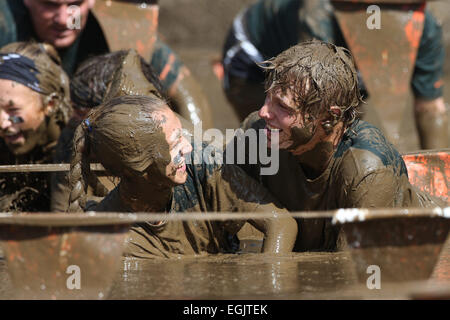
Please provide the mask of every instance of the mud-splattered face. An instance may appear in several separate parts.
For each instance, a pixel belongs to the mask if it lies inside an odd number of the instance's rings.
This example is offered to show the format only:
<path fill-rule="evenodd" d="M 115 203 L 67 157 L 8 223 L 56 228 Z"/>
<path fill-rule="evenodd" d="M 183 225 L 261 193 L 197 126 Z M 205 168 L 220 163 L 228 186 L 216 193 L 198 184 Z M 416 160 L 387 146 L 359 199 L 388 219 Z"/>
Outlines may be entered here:
<path fill-rule="evenodd" d="M 85 27 L 89 10 L 95 4 L 95 0 L 25 0 L 24 2 L 30 12 L 35 32 L 41 41 L 50 43 L 58 49 L 67 47 L 73 44 L 80 33 Z M 78 18 L 79 25 L 76 24 Z"/>
<path fill-rule="evenodd" d="M 34 148 L 41 137 L 42 133 L 39 129 L 42 125 L 46 116 L 51 110 L 50 106 L 43 107 L 41 96 L 36 92 L 19 83 L 10 80 L 0 79 L 0 121 L 1 127 L 0 136 L 5 142 L 10 150 L 16 155 L 25 154 Z"/>
<path fill-rule="evenodd" d="M 301 112 L 295 104 L 291 90 L 287 90 L 284 95 L 280 90 L 276 90 L 267 92 L 265 103 L 259 111 L 259 116 L 266 121 L 266 132 L 270 147 L 271 130 L 276 130 L 279 134 L 279 148 L 288 150 L 297 155 L 311 149 L 326 135 L 321 128 L 320 124 L 322 117 L 315 119 L 309 115 Z"/>
<path fill-rule="evenodd" d="M 169 146 L 169 150 L 171 159 L 170 163 L 166 166 L 166 174 L 169 179 L 176 184 L 181 184 L 185 183 L 187 177 L 185 156 L 193 150 L 191 145 L 185 136 L 183 129 L 179 120 L 172 111 L 168 110 L 163 113 L 167 120 L 163 124 L 163 130 L 166 136 L 167 142 Z"/>

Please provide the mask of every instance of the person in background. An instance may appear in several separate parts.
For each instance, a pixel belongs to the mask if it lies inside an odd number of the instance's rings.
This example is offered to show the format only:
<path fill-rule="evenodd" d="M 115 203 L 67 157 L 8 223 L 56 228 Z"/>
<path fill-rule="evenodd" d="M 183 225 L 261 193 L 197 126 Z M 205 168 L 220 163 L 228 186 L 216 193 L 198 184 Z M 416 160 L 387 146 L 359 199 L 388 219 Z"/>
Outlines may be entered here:
<path fill-rule="evenodd" d="M 55 148 L 62 129 L 67 123 L 71 114 L 69 87 L 69 79 L 60 64 L 60 60 L 57 53 L 53 47 L 47 44 L 19 42 L 10 44 L 0 49 L 0 164 L 4 165 L 27 164 L 41 164 L 52 163 Z M 19 174 L 7 173 L 0 176 L 0 211 L 50 211 L 50 182 L 49 175 L 37 173 Z"/>
<path fill-rule="evenodd" d="M 259 0 L 241 11 L 236 17 L 224 43 L 223 54 L 224 78 L 223 86 L 228 99 L 242 120 L 252 112 L 257 110 L 265 99 L 263 70 L 257 64 L 276 56 L 285 50 L 299 43 L 313 39 L 324 41 L 343 47 L 347 46 L 336 18 L 330 0 Z M 442 37 L 442 29 L 429 10 L 425 10 L 425 18 L 424 27 L 418 50 L 411 82 L 411 86 L 415 97 L 414 108 L 416 123 L 422 149 L 448 148 L 450 145 L 448 139 L 448 114 L 443 97 L 443 84 L 442 79 L 445 54 Z M 359 80 L 360 90 L 363 96 L 368 94 L 363 83 Z"/>
<path fill-rule="evenodd" d="M 70 78 L 81 63 L 88 58 L 92 56 L 106 53 L 110 51 L 103 32 L 96 18 L 91 10 L 95 4 L 95 0 L 0 0 L 0 47 L 12 42 L 34 40 L 51 44 L 56 48 L 61 58 L 63 67 Z M 150 57 L 150 64 L 157 74 L 161 81 L 164 93 L 169 97 L 177 112 L 194 124 L 202 122 L 205 129 L 213 126 L 211 108 L 200 86 L 174 52 L 158 37 Z M 80 16 L 80 28 L 71 28 L 67 21 L 72 18 L 69 7 L 73 5 L 79 6 Z M 143 32 L 143 41 L 147 35 Z"/>

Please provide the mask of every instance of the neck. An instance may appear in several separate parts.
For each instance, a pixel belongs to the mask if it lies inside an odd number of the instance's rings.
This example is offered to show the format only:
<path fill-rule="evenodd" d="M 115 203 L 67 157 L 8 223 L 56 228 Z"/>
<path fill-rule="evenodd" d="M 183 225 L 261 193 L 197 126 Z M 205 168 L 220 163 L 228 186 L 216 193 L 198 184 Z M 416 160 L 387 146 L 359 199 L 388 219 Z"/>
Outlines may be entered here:
<path fill-rule="evenodd" d="M 304 171 L 306 176 L 311 179 L 317 178 L 319 176 L 326 170 L 336 150 L 338 145 L 342 138 L 344 131 L 343 124 L 339 122 L 328 135 L 317 135 L 310 144 L 300 151 L 294 152 L 293 153 L 297 158 Z"/>
<path fill-rule="evenodd" d="M 123 178 L 119 185 L 119 193 L 122 201 L 135 212 L 165 212 L 173 193 L 173 188 L 169 186 L 156 186 L 143 179 L 131 179 Z"/>

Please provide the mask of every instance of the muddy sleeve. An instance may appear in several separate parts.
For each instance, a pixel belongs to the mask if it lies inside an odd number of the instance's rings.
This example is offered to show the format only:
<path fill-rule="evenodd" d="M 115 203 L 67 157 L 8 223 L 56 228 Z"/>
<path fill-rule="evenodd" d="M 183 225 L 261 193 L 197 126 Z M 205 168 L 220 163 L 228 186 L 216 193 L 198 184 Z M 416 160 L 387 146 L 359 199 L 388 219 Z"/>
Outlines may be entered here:
<path fill-rule="evenodd" d="M 344 205 L 339 207 L 350 208 L 354 207 L 359 208 L 378 208 L 401 207 L 432 207 L 441 206 L 440 202 L 424 192 L 418 190 L 410 184 L 407 175 L 403 174 L 400 177 L 394 174 L 392 170 L 386 168 L 372 171 L 367 173 L 358 179 L 354 179 L 353 183 L 345 188 L 340 196 Z"/>
<path fill-rule="evenodd" d="M 164 43 L 159 39 L 155 42 L 155 48 L 152 55 L 150 63 L 152 67 L 159 76 L 164 91 L 168 92 L 170 88 L 174 83 L 177 78 L 183 64 L 176 54 L 171 50 L 171 48 Z"/>
<path fill-rule="evenodd" d="M 233 234 L 237 233 L 246 221 L 265 234 L 262 252 L 279 253 L 283 253 L 292 251 L 297 234 L 297 224 L 287 211 L 281 207 L 266 189 L 255 180 L 250 177 L 239 167 L 232 165 L 223 165 L 212 174 L 208 179 L 207 197 L 214 200 L 212 205 L 214 211 L 235 212 L 268 212 L 273 214 L 273 217 L 261 219 L 251 219 L 234 222 L 227 222 L 225 225 L 228 231 Z"/>
<path fill-rule="evenodd" d="M 425 13 L 425 18 L 424 27 L 419 47 L 414 71 L 412 81 L 412 85 L 413 91 L 416 97 L 432 100 L 441 97 L 443 94 L 443 83 L 442 79 L 445 56 L 445 52 L 442 35 L 442 28 L 430 12 L 427 10 Z"/>

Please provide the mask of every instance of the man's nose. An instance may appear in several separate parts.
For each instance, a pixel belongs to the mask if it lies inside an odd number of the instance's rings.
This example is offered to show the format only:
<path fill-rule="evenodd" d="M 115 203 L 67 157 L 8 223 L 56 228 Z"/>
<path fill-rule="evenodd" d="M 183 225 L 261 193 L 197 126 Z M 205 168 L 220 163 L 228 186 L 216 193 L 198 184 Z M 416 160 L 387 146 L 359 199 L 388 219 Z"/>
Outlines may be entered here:
<path fill-rule="evenodd" d="M 185 155 L 191 152 L 192 150 L 192 146 L 188 140 L 184 137 L 183 136 L 184 142 L 184 144 L 182 149 L 181 150 L 183 154 L 184 155 Z"/>
<path fill-rule="evenodd" d="M 258 112 L 259 117 L 265 119 L 272 119 L 273 117 L 273 115 L 270 109 L 270 107 L 266 101 L 263 106 L 262 106 Z"/>
<path fill-rule="evenodd" d="M 65 4 L 61 5 L 56 10 L 54 18 L 54 22 L 61 26 L 67 26 L 71 17 L 70 13 L 69 15 L 68 6 Z"/>

